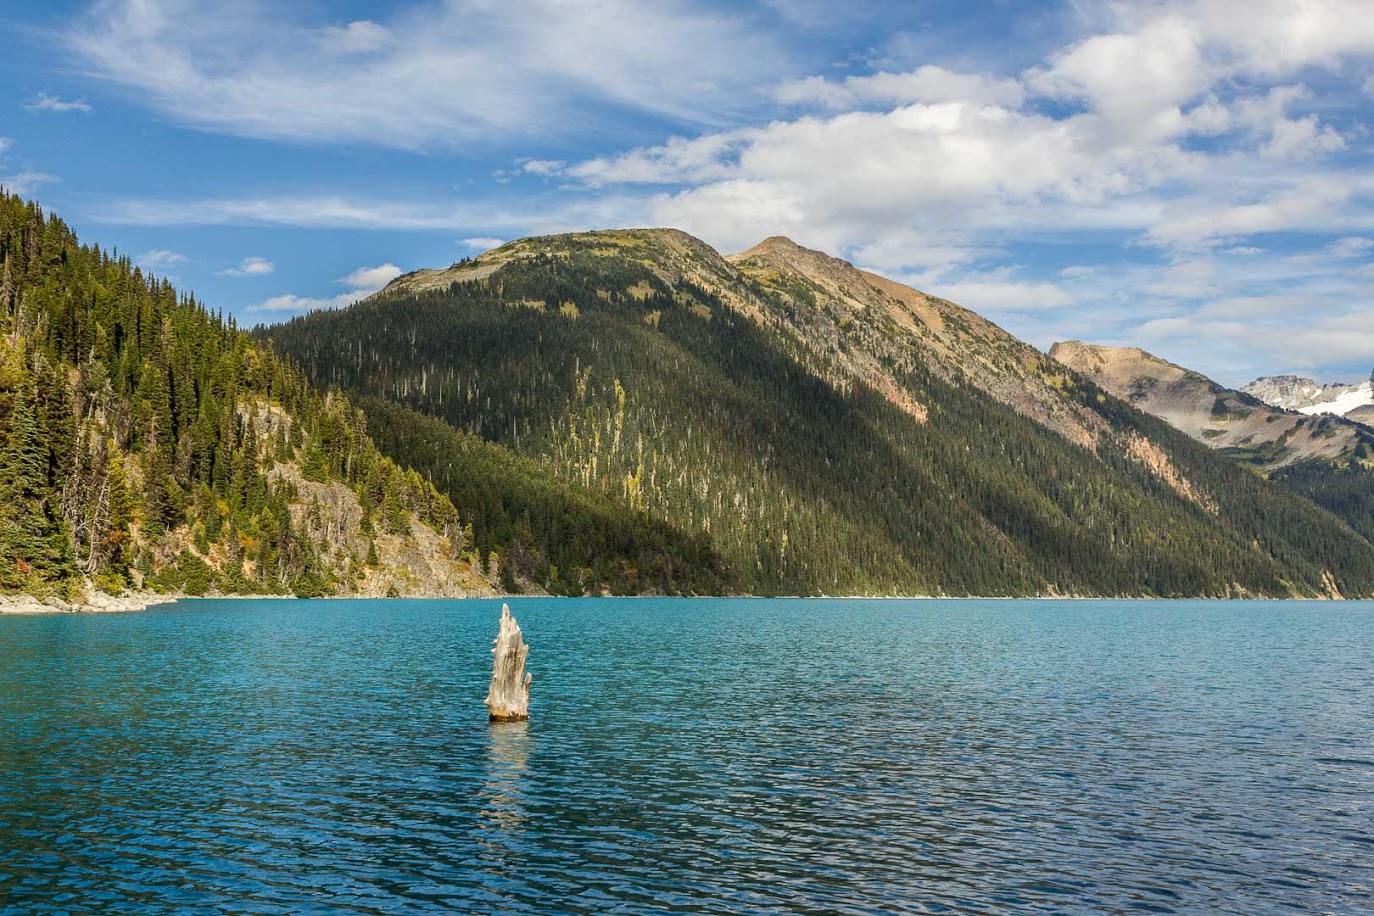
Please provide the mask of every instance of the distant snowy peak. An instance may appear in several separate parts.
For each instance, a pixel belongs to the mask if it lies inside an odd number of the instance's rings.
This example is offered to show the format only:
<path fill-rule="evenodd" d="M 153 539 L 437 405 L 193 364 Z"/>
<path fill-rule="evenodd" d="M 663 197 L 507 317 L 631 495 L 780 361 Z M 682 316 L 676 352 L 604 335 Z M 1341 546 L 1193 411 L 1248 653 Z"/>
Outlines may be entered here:
<path fill-rule="evenodd" d="M 1357 384 L 1334 384 L 1320 385 L 1309 379 L 1288 375 L 1259 378 L 1243 387 L 1243 391 L 1270 405 L 1310 415 L 1329 414 L 1344 416 L 1355 410 L 1374 405 L 1374 377 Z"/>
<path fill-rule="evenodd" d="M 1315 403 L 1298 408 L 1299 412 L 1306 414 L 1334 414 L 1342 416 L 1358 408 L 1374 404 L 1374 383 L 1366 381 L 1358 385 L 1342 387 L 1327 386 L 1329 390 L 1325 393 L 1334 396 Z"/>
<path fill-rule="evenodd" d="M 1323 387 L 1311 380 L 1292 375 L 1279 375 L 1259 378 L 1244 386 L 1241 390 L 1272 406 L 1292 410 L 1323 400 Z"/>

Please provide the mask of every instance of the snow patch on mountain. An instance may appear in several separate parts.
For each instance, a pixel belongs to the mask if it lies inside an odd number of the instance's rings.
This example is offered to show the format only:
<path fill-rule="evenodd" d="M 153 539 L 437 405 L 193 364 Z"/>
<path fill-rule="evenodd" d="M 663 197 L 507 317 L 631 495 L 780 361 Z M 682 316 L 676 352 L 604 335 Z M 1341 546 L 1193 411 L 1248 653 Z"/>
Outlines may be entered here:
<path fill-rule="evenodd" d="M 1337 383 L 1321 385 L 1309 379 L 1291 375 L 1261 377 L 1243 387 L 1242 391 L 1272 406 L 1309 415 L 1330 414 L 1343 416 L 1354 410 L 1374 405 L 1374 376 L 1358 384 Z"/>
<path fill-rule="evenodd" d="M 1307 415 L 1324 414 L 1333 414 L 1342 416 L 1360 407 L 1374 404 L 1374 382 L 1366 381 L 1356 386 L 1348 387 L 1341 391 L 1333 398 L 1298 408 L 1299 412 Z"/>

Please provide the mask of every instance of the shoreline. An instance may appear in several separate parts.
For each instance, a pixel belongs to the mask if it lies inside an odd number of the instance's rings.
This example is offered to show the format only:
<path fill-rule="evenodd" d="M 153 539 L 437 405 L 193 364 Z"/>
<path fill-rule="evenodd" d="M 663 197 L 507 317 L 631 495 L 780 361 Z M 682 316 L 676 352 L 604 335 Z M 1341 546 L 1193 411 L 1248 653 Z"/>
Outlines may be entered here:
<path fill-rule="evenodd" d="M 91 594 L 85 602 L 69 603 L 54 597 L 41 600 L 25 594 L 15 595 L 0 595 L 0 615 L 11 614 L 19 615 L 48 614 L 119 613 L 144 611 L 151 607 L 177 602 L 181 596 L 150 593 L 137 593 L 121 596 L 112 596 L 97 592 Z"/>
<path fill-rule="evenodd" d="M 70 603 L 54 598 L 40 600 L 28 595 L 0 595 L 0 615 L 84 614 L 97 613 L 135 613 L 154 607 L 187 601 L 206 600 L 391 600 L 437 601 L 548 599 L 553 596 L 540 595 L 405 596 L 401 598 L 355 595 L 338 595 L 322 596 L 318 599 L 298 599 L 290 595 L 208 595 L 196 596 L 138 593 L 114 597 L 97 592 L 85 602 Z M 1322 597 L 1269 597 L 1224 598 L 1199 596 L 1180 598 L 1163 598 L 1156 596 L 1124 596 L 1102 597 L 1073 595 L 993 596 L 951 596 L 929 595 L 918 596 L 864 595 L 820 596 L 693 595 L 673 597 L 679 600 L 705 599 L 770 600 L 948 601 L 955 602 L 988 601 L 1060 601 L 1069 602 L 1092 601 L 1274 601 L 1335 602 L 1372 600 Z M 578 596 L 582 598 L 668 598 L 662 595 L 638 596 Z"/>

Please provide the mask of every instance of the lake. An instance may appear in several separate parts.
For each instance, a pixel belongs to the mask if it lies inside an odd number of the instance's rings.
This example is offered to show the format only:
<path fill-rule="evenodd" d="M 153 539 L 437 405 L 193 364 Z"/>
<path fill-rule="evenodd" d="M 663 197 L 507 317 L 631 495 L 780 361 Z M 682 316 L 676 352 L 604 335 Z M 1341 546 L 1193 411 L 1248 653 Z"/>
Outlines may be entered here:
<path fill-rule="evenodd" d="M 819 913 L 1064 911 L 1241 913 L 1374 911 L 1374 605 L 1366 603 L 1212 602 L 517 599 L 510 602 L 531 646 L 531 722 L 489 726 L 483 704 L 500 601 L 190 601 L 137 614 L 0 617 L 0 913 L 814 912 Z"/>

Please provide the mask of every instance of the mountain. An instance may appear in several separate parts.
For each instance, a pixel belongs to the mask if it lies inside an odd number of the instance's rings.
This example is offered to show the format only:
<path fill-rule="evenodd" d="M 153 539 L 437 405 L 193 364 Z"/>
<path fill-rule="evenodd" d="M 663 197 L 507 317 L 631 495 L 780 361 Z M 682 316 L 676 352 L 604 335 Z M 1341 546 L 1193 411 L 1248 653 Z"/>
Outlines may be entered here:
<path fill-rule="evenodd" d="M 1322 413 L 1301 413 L 1269 406 L 1247 392 L 1227 389 L 1202 375 L 1135 348 L 1108 347 L 1072 341 L 1053 345 L 1051 355 L 1106 389 L 1235 460 L 1260 470 L 1275 484 L 1335 514 L 1367 539 L 1374 539 L 1374 429 L 1355 421 L 1361 415 L 1359 408 L 1344 418 Z M 1275 386 L 1262 390 L 1279 399 L 1295 400 L 1305 398 L 1318 405 L 1324 403 L 1320 388 L 1308 380 L 1274 376 Z"/>
<path fill-rule="evenodd" d="M 1339 459 L 1374 456 L 1374 431 L 1334 416 L 1310 416 L 1272 407 L 1248 392 L 1227 389 L 1207 377 L 1136 348 L 1102 346 L 1076 341 L 1055 343 L 1049 355 L 1092 380 L 1106 390 L 1229 456 L 1268 470 L 1308 459 Z"/>
<path fill-rule="evenodd" d="M 1309 379 L 1288 375 L 1259 378 L 1243 387 L 1243 391 L 1270 405 L 1310 415 L 1331 414 L 1367 422 L 1374 416 L 1374 375 L 1359 384 L 1345 384 L 1339 383 L 1320 385 Z"/>
<path fill-rule="evenodd" d="M 364 303 L 258 331 L 319 384 L 351 392 L 372 416 L 386 401 L 518 454 L 568 483 L 709 540 L 745 591 L 763 594 L 878 594 L 1309 595 L 1374 593 L 1374 546 L 1330 514 L 1263 481 L 965 309 L 776 237 L 729 259 L 676 230 L 620 230 L 523 239 L 444 269 L 407 274 Z M 408 436 L 382 444 L 396 461 L 432 467 L 437 456 L 418 456 Z M 540 583 L 553 592 L 573 588 L 560 571 Z M 547 539 L 546 522 L 531 522 L 533 539 Z M 462 512 L 464 497 L 434 477 Z"/>

